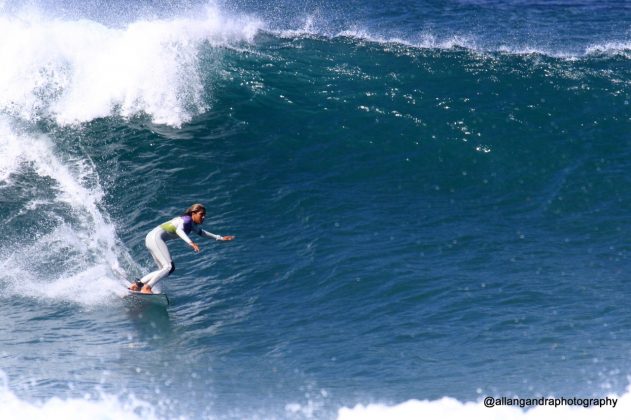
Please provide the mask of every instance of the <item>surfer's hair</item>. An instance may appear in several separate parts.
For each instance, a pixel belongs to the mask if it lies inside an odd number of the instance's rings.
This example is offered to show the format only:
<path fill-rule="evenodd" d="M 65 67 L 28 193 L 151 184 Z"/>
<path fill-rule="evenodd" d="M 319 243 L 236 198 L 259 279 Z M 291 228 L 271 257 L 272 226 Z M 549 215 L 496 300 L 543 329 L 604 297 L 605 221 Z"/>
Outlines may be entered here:
<path fill-rule="evenodd" d="M 200 204 L 194 204 L 188 208 L 185 212 L 184 215 L 192 216 L 193 213 L 202 212 L 206 213 L 206 209 L 205 209 L 204 205 Z"/>

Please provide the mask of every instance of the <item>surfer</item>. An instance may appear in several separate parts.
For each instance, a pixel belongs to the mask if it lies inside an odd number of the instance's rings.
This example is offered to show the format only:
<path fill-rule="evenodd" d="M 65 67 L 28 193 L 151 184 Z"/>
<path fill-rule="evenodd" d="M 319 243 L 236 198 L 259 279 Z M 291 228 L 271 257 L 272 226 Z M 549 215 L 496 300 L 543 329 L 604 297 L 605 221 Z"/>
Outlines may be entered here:
<path fill-rule="evenodd" d="M 205 207 L 201 204 L 194 204 L 186 210 L 183 215 L 174 218 L 156 227 L 148 233 L 145 240 L 145 244 L 158 266 L 158 270 L 152 272 L 146 275 L 141 279 L 136 281 L 129 286 L 130 290 L 145 293 L 152 293 L 152 287 L 163 278 L 169 275 L 176 269 L 171 257 L 165 241 L 180 238 L 186 242 L 196 252 L 200 251 L 199 246 L 189 238 L 188 234 L 194 232 L 203 237 L 210 238 L 221 241 L 229 241 L 234 239 L 234 236 L 222 236 L 211 233 L 202 229 L 201 226 L 206 215 Z"/>

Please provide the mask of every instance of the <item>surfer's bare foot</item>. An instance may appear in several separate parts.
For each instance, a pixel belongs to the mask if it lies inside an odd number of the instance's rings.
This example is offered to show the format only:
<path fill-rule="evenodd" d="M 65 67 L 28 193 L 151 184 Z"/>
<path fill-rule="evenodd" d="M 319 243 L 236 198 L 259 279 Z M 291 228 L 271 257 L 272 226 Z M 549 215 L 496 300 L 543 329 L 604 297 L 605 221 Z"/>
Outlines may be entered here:
<path fill-rule="evenodd" d="M 151 288 L 152 287 L 148 285 L 144 285 L 141 290 L 141 293 L 149 293 L 149 294 L 153 293 Z"/>
<path fill-rule="evenodd" d="M 133 283 L 132 282 L 128 288 L 129 290 L 134 291 L 139 291 L 140 289 L 137 284 Z"/>

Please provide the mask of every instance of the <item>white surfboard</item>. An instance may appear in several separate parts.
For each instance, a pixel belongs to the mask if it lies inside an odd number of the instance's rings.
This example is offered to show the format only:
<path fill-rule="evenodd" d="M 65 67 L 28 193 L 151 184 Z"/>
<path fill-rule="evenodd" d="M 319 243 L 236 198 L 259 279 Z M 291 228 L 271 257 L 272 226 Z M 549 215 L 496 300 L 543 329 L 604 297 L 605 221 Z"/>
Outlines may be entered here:
<path fill-rule="evenodd" d="M 129 296 L 133 299 L 139 302 L 146 303 L 155 304 L 163 306 L 168 306 L 170 302 L 166 294 L 162 293 L 143 293 L 136 291 L 128 290 Z"/>

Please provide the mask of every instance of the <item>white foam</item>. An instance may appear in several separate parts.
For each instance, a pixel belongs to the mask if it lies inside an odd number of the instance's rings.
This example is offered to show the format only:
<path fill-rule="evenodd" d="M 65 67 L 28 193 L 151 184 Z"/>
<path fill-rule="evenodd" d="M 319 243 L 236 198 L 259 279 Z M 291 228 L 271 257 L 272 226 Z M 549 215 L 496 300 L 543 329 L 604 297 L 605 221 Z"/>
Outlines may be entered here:
<path fill-rule="evenodd" d="M 560 418 L 576 420 L 600 420 L 604 418 L 615 420 L 623 420 L 631 418 L 631 391 L 627 390 L 621 397 L 613 395 L 608 397 L 618 399 L 615 408 L 611 406 L 592 406 L 588 407 L 567 405 L 551 406 L 534 406 L 530 408 L 521 408 L 513 406 L 498 406 L 487 408 L 483 401 L 475 402 L 463 402 L 447 397 L 432 401 L 426 400 L 410 400 L 397 405 L 374 404 L 364 405 L 360 404 L 352 408 L 344 407 L 338 411 L 338 420 L 375 420 L 379 419 L 390 420 L 425 419 L 456 420 L 466 419 L 471 420 L 556 420 Z"/>
<path fill-rule="evenodd" d="M 442 38 L 437 37 L 429 33 L 424 33 L 416 40 L 407 40 L 400 37 L 387 37 L 375 35 L 363 30 L 356 29 L 339 32 L 338 36 L 354 38 L 365 40 L 371 42 L 383 44 L 398 44 L 410 47 L 425 49 L 432 49 L 449 50 L 457 48 L 464 48 L 472 50 L 478 50 L 479 48 L 477 44 L 473 38 L 458 35 Z"/>
<path fill-rule="evenodd" d="M 49 138 L 43 135 L 35 136 L 17 132 L 0 118 L 0 153 L 11 158 L 0 160 L 0 186 L 7 189 L 12 183 L 12 177 L 27 173 L 33 185 L 52 185 L 51 195 L 42 199 L 35 190 L 32 197 L 27 195 L 18 198 L 28 203 L 17 213 L 4 222 L 11 226 L 16 218 L 27 216 L 33 218 L 34 223 L 44 220 L 47 230 L 27 233 L 27 237 L 18 244 L 3 242 L 0 246 L 2 257 L 0 264 L 0 277 L 5 285 L 4 293 L 9 293 L 38 298 L 72 300 L 87 304 L 106 300 L 123 287 L 119 279 L 122 273 L 119 258 L 130 260 L 125 248 L 119 245 L 114 226 L 101 206 L 103 194 L 98 178 L 90 163 L 76 157 L 65 159 Z M 76 294 L 88 284 L 92 285 L 90 294 Z M 20 228 L 29 229 L 23 221 Z M 28 194 L 28 187 L 23 194 Z"/>
<path fill-rule="evenodd" d="M 64 399 L 55 397 L 42 401 L 29 402 L 21 399 L 8 388 L 6 375 L 0 371 L 0 419 L 59 420 L 87 419 L 118 420 L 157 419 L 155 412 L 149 404 L 133 399 L 129 402 L 125 402 L 114 396 L 102 393 L 99 399 L 81 398 L 72 398 Z"/>
<path fill-rule="evenodd" d="M 591 55 L 605 54 L 610 55 L 622 55 L 626 58 L 631 58 L 631 42 L 628 41 L 624 42 L 607 42 L 599 44 L 594 44 L 588 47 L 585 52 L 586 54 Z"/>
<path fill-rule="evenodd" d="M 397 36 L 384 36 L 358 27 L 354 27 L 333 33 L 320 29 L 310 17 L 305 22 L 303 27 L 296 29 L 289 29 L 273 31 L 278 36 L 284 38 L 312 37 L 316 38 L 321 37 L 332 39 L 341 38 L 350 38 L 365 42 L 388 45 L 398 45 L 410 48 L 441 50 L 465 49 L 476 53 L 487 54 L 502 53 L 516 55 L 539 55 L 568 60 L 573 60 L 592 55 L 620 55 L 626 58 L 631 57 L 631 45 L 627 42 L 608 42 L 592 45 L 582 50 L 566 50 L 525 44 L 521 45 L 509 45 L 502 43 L 493 43 L 483 42 L 473 35 L 457 35 L 437 36 L 429 32 L 423 32 L 414 37 L 408 38 Z"/>
<path fill-rule="evenodd" d="M 50 19 L 29 11 L 25 16 L 0 16 L 0 61 L 5 63 L 0 69 L 0 111 L 31 121 L 43 117 L 50 117 L 62 125 L 80 123 L 112 115 L 128 117 L 142 113 L 150 115 L 154 122 L 178 126 L 207 108 L 200 64 L 199 48 L 205 43 L 220 45 L 252 40 L 262 24 L 254 18 L 225 16 L 217 8 L 209 6 L 198 17 L 163 20 L 140 20 L 121 28 L 112 28 L 93 21 Z"/>

